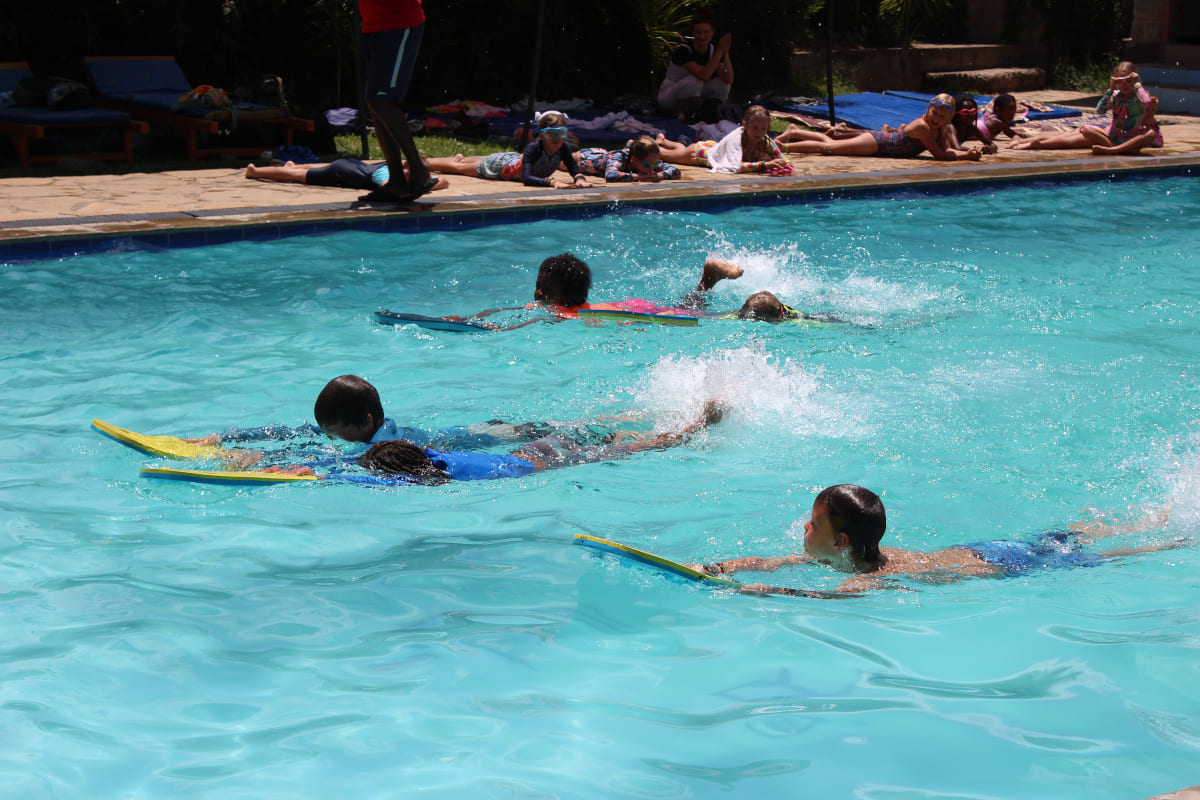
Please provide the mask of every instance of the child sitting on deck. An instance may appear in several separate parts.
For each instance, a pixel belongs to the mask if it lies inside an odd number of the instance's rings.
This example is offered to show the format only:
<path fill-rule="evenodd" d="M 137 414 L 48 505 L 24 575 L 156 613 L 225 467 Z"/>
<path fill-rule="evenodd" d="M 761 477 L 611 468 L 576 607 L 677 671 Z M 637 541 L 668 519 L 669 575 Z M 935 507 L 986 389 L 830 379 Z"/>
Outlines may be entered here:
<path fill-rule="evenodd" d="M 1164 142 L 1162 134 L 1156 119 L 1156 113 L 1158 105 L 1158 99 L 1151 94 L 1149 102 L 1145 103 L 1141 125 L 1133 131 L 1133 135 L 1121 143 L 1110 147 L 1099 144 L 1093 144 L 1092 149 L 1093 154 L 1100 155 L 1138 155 L 1143 147 L 1162 147 Z"/>
<path fill-rule="evenodd" d="M 777 143 L 769 136 L 771 119 L 769 112 L 763 106 L 752 105 L 744 113 L 742 126 L 732 131 L 719 142 L 708 140 L 686 145 L 668 140 L 660 135 L 657 141 L 661 151 L 663 160 L 671 163 L 709 167 L 713 172 L 728 173 L 769 172 L 781 174 L 790 174 L 791 166 Z"/>
<path fill-rule="evenodd" d="M 846 138 L 839 138 L 791 125 L 775 139 L 787 153 L 818 153 L 826 155 L 893 157 L 900 158 L 912 158 L 927 150 L 938 160 L 978 160 L 982 154 L 979 149 L 950 148 L 946 129 L 954 114 L 954 98 L 947 94 L 940 94 L 932 98 L 924 115 L 894 130 L 865 131 Z"/>
<path fill-rule="evenodd" d="M 434 172 L 457 174 L 487 179 L 520 181 L 526 185 L 562 189 L 591 187 L 574 159 L 567 137 L 566 117 L 558 111 L 548 111 L 539 116 L 538 138 L 525 147 L 521 153 L 507 151 L 494 153 L 481 157 L 465 157 L 459 154 L 449 158 L 429 159 L 429 169 Z M 561 163 L 573 178 L 571 183 L 557 183 L 553 177 Z"/>
<path fill-rule="evenodd" d="M 1118 528 L 1098 522 L 1043 533 L 1031 541 L 990 541 L 948 547 L 932 551 L 915 551 L 879 546 L 886 527 L 886 514 L 880 497 L 861 486 L 842 484 L 823 489 L 813 502 L 810 519 L 804 523 L 804 552 L 775 558 L 745 557 L 692 567 L 713 575 L 726 575 L 739 571 L 774 571 L 782 567 L 816 561 L 853 574 L 837 587 L 841 593 L 883 588 L 888 577 L 907 577 L 943 582 L 971 577 L 1002 577 L 1020 574 L 1027 569 L 1098 565 L 1103 559 L 1178 547 L 1175 543 L 1091 553 L 1082 552 L 1079 546 L 1098 539 L 1165 524 L 1165 513 L 1152 515 L 1133 527 Z M 801 591 L 756 583 L 741 586 L 742 592 L 796 594 Z"/>
<path fill-rule="evenodd" d="M 1120 62 L 1113 70 L 1109 88 L 1097 104 L 1096 113 L 1103 114 L 1111 109 L 1112 119 L 1107 130 L 1091 125 L 1084 125 L 1073 131 L 1052 136 L 1023 139 L 1011 145 L 1011 149 L 1058 149 L 1091 148 L 1097 145 L 1103 148 L 1114 148 L 1146 132 L 1142 129 L 1145 106 L 1151 101 L 1150 96 L 1141 84 L 1132 62 Z"/>
<path fill-rule="evenodd" d="M 680 178 L 680 172 L 678 168 L 661 160 L 660 148 L 653 138 L 643 134 L 628 143 L 626 147 L 618 150 L 608 151 L 603 148 L 585 148 L 579 151 L 577 160 L 583 173 L 592 176 L 602 176 L 609 182 L 655 182 Z"/>

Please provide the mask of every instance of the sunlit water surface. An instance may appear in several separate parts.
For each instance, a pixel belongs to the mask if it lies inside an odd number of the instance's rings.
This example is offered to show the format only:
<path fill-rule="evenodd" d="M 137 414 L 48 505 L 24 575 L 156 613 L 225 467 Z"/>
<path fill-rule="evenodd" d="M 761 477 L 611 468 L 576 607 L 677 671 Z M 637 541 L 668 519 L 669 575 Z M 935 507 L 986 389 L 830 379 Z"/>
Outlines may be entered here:
<path fill-rule="evenodd" d="M 1200 598 L 1196 538 L 1200 528 L 1200 280 L 1200 180 L 1175 178 L 1122 184 L 1030 185 L 941 197 L 918 195 L 702 213 L 639 213 L 424 234 L 344 234 L 170 251 L 127 250 L 0 267 L 0 720 L 0 795 L 7 797 L 691 798 L 765 795 L 825 798 L 1140 798 L 1196 783 L 1200 758 Z M 723 422 L 680 448 L 509 480 L 383 490 L 334 483 L 245 489 L 147 481 L 137 470 L 155 462 L 88 429 L 93 416 L 148 433 L 203 434 L 238 425 L 305 422 L 324 381 L 347 372 L 373 380 L 396 421 L 430 427 L 490 420 L 569 420 L 632 410 L 665 431 L 691 419 L 709 396 L 729 405 Z M 837 481 L 875 488 L 889 507 L 888 544 L 919 549 L 1026 535 L 1104 513 L 1130 520 L 1170 504 L 1168 526 L 1115 540 L 1122 546 L 1183 545 L 1090 568 L 891 589 L 844 601 L 743 596 L 682 583 L 572 545 L 576 531 L 612 538 L 686 562 L 797 551 L 814 492 Z M 676 300 L 692 287 L 706 253 L 739 261 L 747 274 L 714 290 L 712 309 L 733 309 L 752 291 L 769 288 L 793 306 L 848 320 L 826 329 L 709 319 L 692 329 L 560 323 L 483 336 L 373 325 L 377 307 L 439 315 L 528 303 L 540 259 L 570 249 L 594 267 L 593 300 Z M 750 579 L 828 590 L 840 576 L 817 565 Z"/>

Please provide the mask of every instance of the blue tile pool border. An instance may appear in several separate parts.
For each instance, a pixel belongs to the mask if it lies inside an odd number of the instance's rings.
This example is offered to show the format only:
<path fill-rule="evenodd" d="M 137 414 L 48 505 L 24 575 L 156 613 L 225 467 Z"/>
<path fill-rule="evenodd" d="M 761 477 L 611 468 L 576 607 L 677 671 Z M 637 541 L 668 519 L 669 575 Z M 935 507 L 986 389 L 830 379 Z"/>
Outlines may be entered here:
<path fill-rule="evenodd" d="M 712 183 L 714 189 L 726 189 L 725 193 L 666 198 L 630 193 L 630 199 L 551 205 L 536 205 L 467 210 L 403 212 L 322 219 L 256 222 L 198 228 L 171 228 L 119 234 L 78 234 L 0 240 L 0 261 L 7 263 L 53 259 L 124 248 L 167 249 L 197 247 L 243 241 L 269 241 L 300 236 L 350 232 L 409 233 L 464 230 L 495 225 L 553 219 L 575 220 L 620 213 L 721 212 L 747 206 L 810 205 L 863 197 L 928 197 L 972 194 L 1017 185 L 1114 183 L 1200 175 L 1200 166 L 1193 162 L 1130 169 L 1107 167 L 1091 170 L 1012 174 L 1011 169 L 990 174 L 977 171 L 969 175 L 928 174 L 933 170 L 904 174 L 913 179 L 897 185 L 894 174 L 888 174 L 886 182 L 871 183 L 880 173 L 852 173 L 818 178 L 865 182 L 846 185 L 811 187 L 793 184 L 778 189 L 756 188 L 730 192 L 728 183 Z"/>

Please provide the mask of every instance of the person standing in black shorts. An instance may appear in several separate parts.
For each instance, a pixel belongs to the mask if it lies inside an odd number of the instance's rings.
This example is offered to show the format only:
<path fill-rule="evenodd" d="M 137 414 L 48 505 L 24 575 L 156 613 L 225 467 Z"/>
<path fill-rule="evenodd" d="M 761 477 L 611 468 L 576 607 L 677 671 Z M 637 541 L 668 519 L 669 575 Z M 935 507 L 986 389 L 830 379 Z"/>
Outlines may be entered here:
<path fill-rule="evenodd" d="M 407 119 L 402 107 L 413 72 L 426 20 L 419 0 L 358 0 L 361 19 L 360 55 L 364 71 L 366 103 L 390 171 L 389 182 L 359 199 L 366 202 L 410 202 L 432 190 L 431 175 L 422 160 L 410 133 Z M 406 184 L 404 180 L 406 161 L 408 166 Z"/>

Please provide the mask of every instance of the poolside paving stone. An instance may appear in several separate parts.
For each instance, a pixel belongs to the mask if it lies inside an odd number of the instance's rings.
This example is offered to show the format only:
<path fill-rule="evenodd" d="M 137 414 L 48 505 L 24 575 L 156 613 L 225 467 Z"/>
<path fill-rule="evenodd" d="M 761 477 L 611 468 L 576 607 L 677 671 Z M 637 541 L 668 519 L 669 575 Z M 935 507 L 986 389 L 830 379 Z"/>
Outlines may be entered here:
<path fill-rule="evenodd" d="M 628 203 L 682 205 L 692 201 L 736 201 L 741 194 L 753 202 L 795 194 L 1036 177 L 1072 175 L 1101 177 L 1126 171 L 1200 168 L 1200 117 L 1162 116 L 1165 146 L 1140 156 L 1096 157 L 1084 150 L 1020 151 L 1005 149 L 978 162 L 938 162 L 928 157 L 905 159 L 792 155 L 793 176 L 718 175 L 701 168 L 683 167 L 683 179 L 667 183 L 606 185 L 600 178 L 591 190 L 552 190 L 450 175 L 450 187 L 422 198 L 414 210 L 357 203 L 360 191 L 246 180 L 243 166 L 150 173 L 12 178 L 0 180 L 0 242 L 27 250 L 37 239 L 59 244 L 166 231 L 181 234 L 217 228 L 262 226 L 278 230 L 292 230 L 332 221 L 363 222 L 365 218 L 386 220 L 386 229 L 475 221 L 481 215 L 511 219 L 514 211 L 553 213 L 565 205 L 601 208 Z M 1021 95 L 1030 99 L 1061 104 L 1082 101 L 1082 94 L 1048 91 Z"/>

